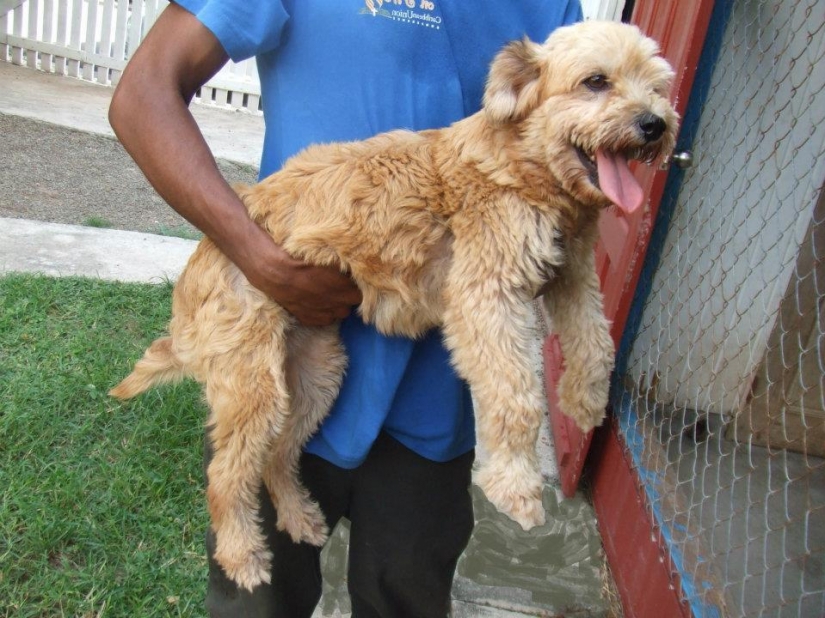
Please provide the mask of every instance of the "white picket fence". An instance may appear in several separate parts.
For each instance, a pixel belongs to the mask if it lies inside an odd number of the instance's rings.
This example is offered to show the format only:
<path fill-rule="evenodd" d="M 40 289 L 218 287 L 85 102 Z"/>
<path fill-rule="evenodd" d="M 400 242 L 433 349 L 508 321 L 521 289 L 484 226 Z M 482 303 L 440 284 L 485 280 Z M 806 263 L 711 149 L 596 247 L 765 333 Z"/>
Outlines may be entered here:
<path fill-rule="evenodd" d="M 131 54 L 168 2 L 163 0 L 0 0 L 0 60 L 52 73 L 74 77 L 106 85 L 115 85 Z M 254 59 L 240 63 L 230 63 L 205 85 L 199 94 L 200 101 L 259 113 L 260 99 L 260 85 Z"/>
<path fill-rule="evenodd" d="M 130 56 L 168 2 L 164 0 L 0 0 L 0 60 L 48 72 L 82 79 L 105 85 L 115 85 Z M 199 101 L 260 114 L 260 84 L 254 59 L 235 64 L 231 62 L 203 87 L 199 94 Z M 620 19 L 624 0 L 582 0 L 583 11 L 588 19 Z"/>

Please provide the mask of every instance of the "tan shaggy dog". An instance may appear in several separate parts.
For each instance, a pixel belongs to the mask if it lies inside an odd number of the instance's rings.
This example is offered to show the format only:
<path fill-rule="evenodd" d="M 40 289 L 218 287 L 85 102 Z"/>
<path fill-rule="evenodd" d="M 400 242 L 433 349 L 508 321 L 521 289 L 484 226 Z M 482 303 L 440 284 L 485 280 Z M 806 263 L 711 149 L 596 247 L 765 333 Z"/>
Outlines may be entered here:
<path fill-rule="evenodd" d="M 542 480 L 535 449 L 542 413 L 542 388 L 529 360 L 531 301 L 541 290 L 553 330 L 559 334 L 567 368 L 558 387 L 561 407 L 586 432 L 603 420 L 614 353 L 593 262 L 599 212 L 612 203 L 628 211 L 638 207 L 644 199 L 628 168 L 628 159 L 651 161 L 672 149 L 678 119 L 667 98 L 673 72 L 652 41 L 631 25 L 587 22 L 557 30 L 543 45 L 525 40 L 509 44 L 493 59 L 481 111 L 447 128 L 420 132 L 395 131 L 365 141 L 309 147 L 262 183 L 238 190 L 252 217 L 291 254 L 313 264 L 334 265 L 351 274 L 363 294 L 360 315 L 383 333 L 416 337 L 434 327 L 441 327 L 456 370 L 470 385 L 476 406 L 477 435 L 488 454 L 475 479 L 495 506 L 527 528 L 543 523 Z M 262 478 L 278 511 L 278 525 L 295 539 L 322 545 L 328 534 L 321 511 L 297 480 L 296 466 L 302 447 L 328 412 L 338 392 L 347 361 L 336 328 L 306 328 L 253 286 L 209 239 L 202 240 L 175 287 L 169 335 L 156 340 L 112 395 L 127 399 L 161 382 L 191 376 L 205 385 L 214 455 L 208 469 L 208 504 L 217 541 L 216 558 L 233 580 L 249 589 L 268 580 L 269 554 L 256 510 L 257 491 Z"/>

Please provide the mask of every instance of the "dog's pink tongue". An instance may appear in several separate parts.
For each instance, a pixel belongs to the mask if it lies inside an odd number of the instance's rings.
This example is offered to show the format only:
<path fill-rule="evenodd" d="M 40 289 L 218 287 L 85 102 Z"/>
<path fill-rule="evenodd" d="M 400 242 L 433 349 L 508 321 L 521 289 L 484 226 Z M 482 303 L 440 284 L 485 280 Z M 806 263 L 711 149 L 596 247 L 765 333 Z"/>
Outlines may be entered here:
<path fill-rule="evenodd" d="M 642 204 L 644 197 L 642 189 L 629 168 L 627 159 L 621 154 L 598 150 L 596 154 L 599 183 L 600 189 L 610 200 L 628 214 L 635 212 Z"/>

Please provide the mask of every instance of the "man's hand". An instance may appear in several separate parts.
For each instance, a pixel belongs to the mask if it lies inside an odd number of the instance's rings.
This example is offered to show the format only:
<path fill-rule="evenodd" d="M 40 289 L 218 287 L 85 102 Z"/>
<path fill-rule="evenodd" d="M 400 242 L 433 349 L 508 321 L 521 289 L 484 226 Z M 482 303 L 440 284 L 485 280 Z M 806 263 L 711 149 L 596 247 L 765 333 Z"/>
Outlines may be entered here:
<path fill-rule="evenodd" d="M 334 267 L 318 267 L 296 260 L 275 244 L 264 234 L 265 238 L 258 239 L 261 248 L 252 255 L 246 252 L 234 259 L 252 285 L 264 292 L 293 315 L 303 326 L 325 326 L 347 317 L 355 306 L 361 302 L 361 293 L 351 278 Z"/>

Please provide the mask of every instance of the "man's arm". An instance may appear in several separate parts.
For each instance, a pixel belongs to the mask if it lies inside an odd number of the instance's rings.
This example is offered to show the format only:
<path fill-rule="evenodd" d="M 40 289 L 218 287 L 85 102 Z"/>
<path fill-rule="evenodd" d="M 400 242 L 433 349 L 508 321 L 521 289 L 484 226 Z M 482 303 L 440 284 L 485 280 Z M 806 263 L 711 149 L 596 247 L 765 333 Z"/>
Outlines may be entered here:
<path fill-rule="evenodd" d="M 174 209 L 214 241 L 224 254 L 238 266 L 252 284 L 270 296 L 308 326 L 324 325 L 345 317 L 360 300 L 358 289 L 350 279 L 335 269 L 312 267 L 293 259 L 250 219 L 243 204 L 221 175 L 214 159 L 188 107 L 197 90 L 228 61 L 226 52 L 213 34 L 185 9 L 172 3 L 160 16 L 127 66 L 112 98 L 109 120 L 117 136 L 157 191 Z"/>

